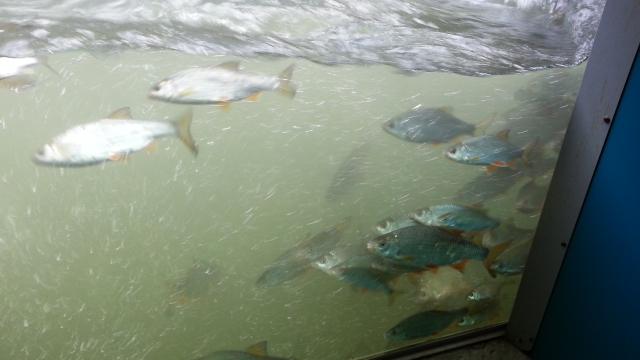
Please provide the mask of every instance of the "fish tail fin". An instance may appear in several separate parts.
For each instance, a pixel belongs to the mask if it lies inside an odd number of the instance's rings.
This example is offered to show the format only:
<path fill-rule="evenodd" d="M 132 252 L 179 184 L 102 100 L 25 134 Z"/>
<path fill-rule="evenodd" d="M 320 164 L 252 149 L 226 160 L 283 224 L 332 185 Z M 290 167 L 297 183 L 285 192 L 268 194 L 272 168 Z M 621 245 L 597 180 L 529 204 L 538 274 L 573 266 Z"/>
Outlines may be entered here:
<path fill-rule="evenodd" d="M 523 151 L 522 159 L 525 165 L 529 166 L 534 158 L 535 158 L 536 154 L 540 149 L 541 147 L 541 143 L 539 137 L 536 137 L 533 141 L 526 145 Z"/>
<path fill-rule="evenodd" d="M 193 114 L 192 108 L 187 111 L 180 118 L 172 123 L 174 126 L 178 137 L 189 149 L 195 157 L 198 153 L 198 149 L 192 136 L 191 131 L 191 126 Z"/>
<path fill-rule="evenodd" d="M 485 135 L 487 133 L 487 129 L 494 123 L 497 118 L 497 114 L 495 111 L 491 116 L 486 119 L 475 125 L 474 134 L 472 135 L 477 136 Z"/>
<path fill-rule="evenodd" d="M 491 266 L 499 255 L 501 254 L 511 245 L 512 241 L 509 241 L 502 243 L 491 248 L 488 252 L 488 254 L 484 260 L 484 265 L 486 269 L 490 269 Z"/>
<path fill-rule="evenodd" d="M 58 76 L 61 74 L 48 63 L 48 58 L 44 56 L 41 56 L 37 58 L 39 63 L 47 68 L 52 72 Z"/>
<path fill-rule="evenodd" d="M 296 89 L 295 85 L 291 83 L 292 75 L 293 77 L 294 64 L 291 64 L 279 74 L 279 83 L 277 89 L 283 94 L 291 98 L 295 97 Z"/>

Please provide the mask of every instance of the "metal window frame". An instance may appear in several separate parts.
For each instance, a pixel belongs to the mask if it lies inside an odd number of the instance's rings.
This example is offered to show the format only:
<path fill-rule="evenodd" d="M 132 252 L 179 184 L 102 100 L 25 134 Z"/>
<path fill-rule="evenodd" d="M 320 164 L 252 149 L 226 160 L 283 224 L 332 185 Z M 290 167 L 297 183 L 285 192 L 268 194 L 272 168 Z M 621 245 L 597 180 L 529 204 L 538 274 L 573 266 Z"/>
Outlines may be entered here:
<path fill-rule="evenodd" d="M 516 346 L 525 352 L 532 349 L 574 230 L 624 88 L 640 44 L 640 0 L 608 0 L 605 6 L 592 50 L 560 153 L 523 275 L 510 319 L 506 327 L 501 325 L 456 334 L 424 344 L 418 344 L 365 358 L 380 360 L 393 359 L 400 360 L 419 359 L 438 353 L 505 335 Z"/>
<path fill-rule="evenodd" d="M 605 6 L 589 60 L 547 196 L 507 329 L 507 338 L 520 349 L 527 351 L 532 349 L 564 258 L 592 179 L 625 85 L 640 44 L 640 0 L 608 0 Z"/>

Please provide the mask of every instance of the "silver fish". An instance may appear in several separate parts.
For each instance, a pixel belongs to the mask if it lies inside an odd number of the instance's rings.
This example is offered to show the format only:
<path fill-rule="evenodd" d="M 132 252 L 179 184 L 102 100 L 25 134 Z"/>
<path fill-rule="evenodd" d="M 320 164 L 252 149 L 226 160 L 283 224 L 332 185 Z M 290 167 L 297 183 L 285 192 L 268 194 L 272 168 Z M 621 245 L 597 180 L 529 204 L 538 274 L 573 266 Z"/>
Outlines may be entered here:
<path fill-rule="evenodd" d="M 177 136 L 191 151 L 196 156 L 197 148 L 191 135 L 190 128 L 193 113 L 189 111 L 178 120 L 174 122 L 131 120 L 130 108 L 126 107 L 117 110 L 104 119 L 74 127 L 55 137 L 47 144 L 37 151 L 33 158 L 34 163 L 41 165 L 61 167 L 79 167 L 99 164 L 109 161 L 121 160 L 133 153 L 148 147 L 153 143 L 155 139 L 171 136 Z"/>
<path fill-rule="evenodd" d="M 168 102 L 184 104 L 213 104 L 224 105 L 245 99 L 256 99 L 261 92 L 277 90 L 290 97 L 295 97 L 296 88 L 291 82 L 294 66 L 291 65 L 281 72 L 279 76 L 268 76 L 244 73 L 239 70 L 239 62 L 231 61 L 214 66 L 194 68 L 181 71 L 155 84 L 151 89 L 149 94 L 150 98 Z"/>
<path fill-rule="evenodd" d="M 28 69 L 38 64 L 41 64 L 46 67 L 50 69 L 54 73 L 58 74 L 56 70 L 51 67 L 46 60 L 46 58 L 30 57 L 14 57 L 0 56 L 0 79 L 3 79 L 16 76 L 22 75 L 26 73 Z"/>

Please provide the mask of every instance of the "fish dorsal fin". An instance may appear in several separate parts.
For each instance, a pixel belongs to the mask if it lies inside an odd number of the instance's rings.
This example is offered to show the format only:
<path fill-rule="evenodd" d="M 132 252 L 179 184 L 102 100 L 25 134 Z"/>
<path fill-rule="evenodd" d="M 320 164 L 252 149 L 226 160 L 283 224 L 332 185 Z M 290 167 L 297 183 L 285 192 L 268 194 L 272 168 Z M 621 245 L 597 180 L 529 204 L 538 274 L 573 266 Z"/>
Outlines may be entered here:
<path fill-rule="evenodd" d="M 215 67 L 217 68 L 221 68 L 232 71 L 239 71 L 240 62 L 238 61 L 227 61 L 214 66 Z"/>
<path fill-rule="evenodd" d="M 266 357 L 267 355 L 267 341 L 262 341 L 247 347 L 246 352 L 252 355 L 260 357 Z"/>
<path fill-rule="evenodd" d="M 453 107 L 451 106 L 443 106 L 438 108 L 438 110 L 439 110 L 446 113 L 451 114 L 452 114 L 453 110 Z"/>
<path fill-rule="evenodd" d="M 495 135 L 498 139 L 505 141 L 508 141 L 509 133 L 510 133 L 510 129 L 505 129 L 503 130 L 502 130 Z"/>
<path fill-rule="evenodd" d="M 114 111 L 107 116 L 108 119 L 130 119 L 132 118 L 131 113 L 131 111 L 129 107 L 123 107 Z"/>

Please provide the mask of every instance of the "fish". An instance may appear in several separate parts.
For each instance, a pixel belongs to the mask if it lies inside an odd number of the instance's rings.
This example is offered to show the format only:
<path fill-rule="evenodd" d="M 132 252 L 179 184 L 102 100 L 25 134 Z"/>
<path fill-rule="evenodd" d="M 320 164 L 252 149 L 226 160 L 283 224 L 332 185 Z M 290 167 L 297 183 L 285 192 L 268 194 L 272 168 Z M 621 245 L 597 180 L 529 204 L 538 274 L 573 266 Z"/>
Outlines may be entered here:
<path fill-rule="evenodd" d="M 454 231 L 463 232 L 475 232 L 487 230 L 497 227 L 500 222 L 488 216 L 485 211 L 477 208 L 452 204 L 444 204 L 442 205 L 437 205 L 415 211 L 409 216 L 414 220 L 422 224 L 429 226 L 435 226 Z"/>
<path fill-rule="evenodd" d="M 424 311 L 410 316 L 404 319 L 387 331 L 385 332 L 384 336 L 387 341 L 396 342 L 411 340 L 435 335 L 444 330 L 455 322 L 462 318 L 467 312 L 466 310 L 459 310 L 455 311 Z"/>
<path fill-rule="evenodd" d="M 435 271 L 426 271 L 416 274 L 412 274 L 416 289 L 414 300 L 425 310 L 452 311 L 462 309 L 477 308 L 478 306 L 494 299 L 500 289 L 501 283 L 492 277 L 486 268 L 483 262 L 471 259 L 461 272 L 450 266 L 444 266 Z"/>
<path fill-rule="evenodd" d="M 149 93 L 150 98 L 167 102 L 182 104 L 203 105 L 209 104 L 226 106 L 231 103 L 246 99 L 255 101 L 262 91 L 278 91 L 292 98 L 296 95 L 296 87 L 291 82 L 294 66 L 293 64 L 281 72 L 279 76 L 266 76 L 241 72 L 237 61 L 229 61 L 214 66 L 193 68 L 181 71 L 164 79 L 153 85 Z"/>
<path fill-rule="evenodd" d="M 533 237 L 535 230 L 533 229 L 527 229 L 521 228 L 515 225 L 513 218 L 503 221 L 499 227 L 492 229 L 484 233 L 482 239 L 482 246 L 489 248 L 494 247 L 506 243 L 529 239 Z"/>
<path fill-rule="evenodd" d="M 205 356 L 194 359 L 195 360 L 287 360 L 287 358 L 268 356 L 267 346 L 268 346 L 266 341 L 262 341 L 248 347 L 245 351 L 231 350 L 216 351 Z"/>
<path fill-rule="evenodd" d="M 347 195 L 354 187 L 362 177 L 363 173 L 363 167 L 369 147 L 369 143 L 364 143 L 351 151 L 344 161 L 340 164 L 327 189 L 325 199 L 329 201 L 335 201 Z"/>
<path fill-rule="evenodd" d="M 33 161 L 39 165 L 58 167 L 82 167 L 100 164 L 111 161 L 125 160 L 133 153 L 153 146 L 155 140 L 163 137 L 176 136 L 187 146 L 194 156 L 199 152 L 191 134 L 190 127 L 192 119 L 192 112 L 188 111 L 176 121 L 172 122 L 137 120 L 132 120 L 130 110 L 127 106 L 115 111 L 104 119 L 74 127 L 55 137 L 37 151 L 33 157 Z"/>
<path fill-rule="evenodd" d="M 547 193 L 547 186 L 539 185 L 534 178 L 520 188 L 516 196 L 516 209 L 522 213 L 527 214 L 533 214 L 541 212 L 545 201 Z"/>
<path fill-rule="evenodd" d="M 415 220 L 409 217 L 403 217 L 396 219 L 389 217 L 378 222 L 375 227 L 375 231 L 380 235 L 383 235 L 399 229 L 411 226 L 414 226 L 418 224 Z"/>
<path fill-rule="evenodd" d="M 342 281 L 350 285 L 356 289 L 365 290 L 375 292 L 381 292 L 389 296 L 393 295 L 395 291 L 388 283 L 398 276 L 380 270 L 368 267 L 345 267 L 337 270 L 337 278 Z"/>
<path fill-rule="evenodd" d="M 215 285 L 221 282 L 216 266 L 212 262 L 203 260 L 196 260 L 186 273 L 186 274 L 174 282 L 171 286 L 171 291 L 167 308 L 164 314 L 171 316 L 175 311 L 176 307 L 183 306 L 208 296 Z"/>
<path fill-rule="evenodd" d="M 267 268 L 259 277 L 256 283 L 258 287 L 266 288 L 278 286 L 290 281 L 305 273 L 309 269 L 310 263 L 305 259 L 300 259 L 293 257 L 289 257 L 289 253 L 285 253 L 287 256 L 280 258 L 270 265 Z"/>
<path fill-rule="evenodd" d="M 482 203 L 495 198 L 500 195 L 505 193 L 521 179 L 523 175 L 522 171 L 509 168 L 497 168 L 495 171 L 488 174 L 482 173 L 479 174 L 460 188 L 456 193 L 452 200 L 453 202 L 468 205 L 472 205 Z"/>
<path fill-rule="evenodd" d="M 59 73 L 49 65 L 45 57 L 16 57 L 0 56 L 0 79 L 5 79 L 17 76 L 23 75 L 28 72 L 28 70 L 36 65 L 40 64 L 46 67 L 56 74 Z"/>
<path fill-rule="evenodd" d="M 473 136 L 476 130 L 476 126 L 466 122 L 454 116 L 445 108 L 428 108 L 418 107 L 396 116 L 383 124 L 383 129 L 388 133 L 399 138 L 410 142 L 436 144 L 445 143 L 464 135 L 468 135 Z"/>
<path fill-rule="evenodd" d="M 312 265 L 316 261 L 336 248 L 336 246 L 341 239 L 344 232 L 351 222 L 351 218 L 347 217 L 337 224 L 326 229 L 291 248 L 286 251 L 277 258 L 275 262 L 268 266 L 266 270 L 261 274 L 256 283 L 260 287 L 272 287 L 280 285 L 296 278 L 308 270 Z"/>
<path fill-rule="evenodd" d="M 467 139 L 451 147 L 445 154 L 447 158 L 460 163 L 471 165 L 478 165 L 487 166 L 487 170 L 491 172 L 501 167 L 514 167 L 517 160 L 522 160 L 526 162 L 529 155 L 537 146 L 537 140 L 531 143 L 524 148 L 517 147 L 508 141 L 508 137 L 510 130 L 506 129 L 494 135 L 486 135 Z"/>
<path fill-rule="evenodd" d="M 352 268 L 368 269 L 387 274 L 394 278 L 400 275 L 409 272 L 416 270 L 412 267 L 408 267 L 393 262 L 365 250 L 364 253 L 360 253 L 360 249 L 356 250 L 341 248 L 336 248 L 318 259 L 312 263 L 313 267 L 335 277 L 341 277 L 341 270 Z"/>
<path fill-rule="evenodd" d="M 490 268 L 494 273 L 505 275 L 514 275 L 522 273 L 525 267 L 529 252 L 533 239 L 529 239 L 525 240 L 517 241 L 513 243 L 493 261 Z"/>
<path fill-rule="evenodd" d="M 464 263 L 469 259 L 484 260 L 489 253 L 488 249 L 475 244 L 436 227 L 418 225 L 399 229 L 384 235 L 379 236 L 366 242 L 368 250 L 391 261 L 418 269 L 424 269 L 446 265 Z"/>

